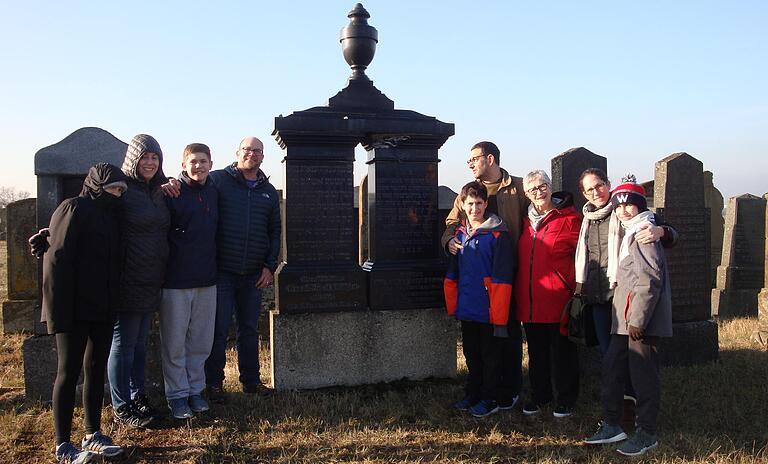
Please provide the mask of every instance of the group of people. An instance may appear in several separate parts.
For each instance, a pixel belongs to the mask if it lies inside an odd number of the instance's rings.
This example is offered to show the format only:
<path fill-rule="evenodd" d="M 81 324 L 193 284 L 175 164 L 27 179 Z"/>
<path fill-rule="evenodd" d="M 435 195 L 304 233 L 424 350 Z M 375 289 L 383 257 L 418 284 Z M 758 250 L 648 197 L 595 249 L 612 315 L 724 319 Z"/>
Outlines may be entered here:
<path fill-rule="evenodd" d="M 183 152 L 182 170 L 177 179 L 167 179 L 162 170 L 163 153 L 156 139 L 142 133 L 131 139 L 121 168 L 102 162 L 90 168 L 79 196 L 63 201 L 53 213 L 49 227 L 29 239 L 34 253 L 43 259 L 43 320 L 56 339 L 58 367 L 53 393 L 56 458 L 63 463 L 89 463 L 95 455 L 114 458 L 124 450 L 100 431 L 105 368 L 108 376 L 114 421 L 136 428 L 147 427 L 159 416 L 145 395 L 145 371 L 147 342 L 154 314 L 159 311 L 162 366 L 166 400 L 172 417 L 183 420 L 210 409 L 209 402 L 222 401 L 226 345 L 232 316 L 236 318 L 239 377 L 244 392 L 265 396 L 272 391 L 260 382 L 258 327 L 262 289 L 271 283 L 278 264 L 281 231 L 278 193 L 260 168 L 264 155 L 262 142 L 256 137 L 244 137 L 236 153 L 236 162 L 213 172 L 210 148 L 201 142 L 188 145 Z M 76 385 L 81 369 L 83 373 L 84 436 L 80 449 L 70 441 Z"/>
<path fill-rule="evenodd" d="M 677 232 L 648 210 L 643 188 L 631 176 L 613 190 L 605 172 L 599 169 L 586 169 L 579 179 L 580 190 L 587 201 L 579 215 L 570 192 L 554 192 L 550 178 L 543 170 L 532 171 L 523 178 L 510 176 L 500 165 L 500 151 L 495 144 L 485 141 L 473 145 L 467 163 L 475 179 L 462 188 L 447 219 L 442 242 L 450 258 L 444 285 L 447 312 L 461 322 L 462 344 L 468 370 L 464 396 L 453 406 L 478 418 L 515 407 L 520 397 L 522 372 L 522 331 L 527 339 L 530 394 L 521 411 L 531 417 L 550 407 L 555 418 L 571 417 L 579 395 L 579 361 L 576 343 L 569 339 L 566 306 L 575 294 L 591 307 L 603 365 L 601 399 L 603 418 L 596 434 L 584 440 L 588 445 L 625 441 L 617 451 L 628 456 L 638 456 L 657 446 L 656 422 L 660 401 L 658 338 L 672 336 L 671 295 L 663 247 L 675 246 Z M 637 427 L 630 439 L 621 425 L 623 413 L 628 412 Z"/>

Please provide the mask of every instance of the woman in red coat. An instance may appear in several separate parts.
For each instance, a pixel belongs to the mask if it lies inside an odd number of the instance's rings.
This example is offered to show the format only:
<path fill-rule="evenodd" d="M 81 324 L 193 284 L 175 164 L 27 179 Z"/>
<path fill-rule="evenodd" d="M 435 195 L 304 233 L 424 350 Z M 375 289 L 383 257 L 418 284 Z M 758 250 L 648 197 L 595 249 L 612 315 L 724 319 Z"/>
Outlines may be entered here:
<path fill-rule="evenodd" d="M 522 410 L 525 415 L 534 415 L 540 412 L 541 407 L 550 404 L 553 398 L 552 387 L 552 374 L 553 370 L 557 396 L 553 416 L 560 418 L 570 416 L 578 396 L 579 384 L 578 356 L 575 344 L 567 338 L 566 326 L 567 322 L 563 309 L 575 287 L 574 261 L 581 220 L 573 204 L 572 195 L 566 192 L 552 192 L 551 180 L 543 170 L 530 172 L 524 179 L 525 194 L 531 201 L 518 244 L 518 270 L 514 288 L 518 318 L 524 325 L 528 347 L 531 398 Z"/>

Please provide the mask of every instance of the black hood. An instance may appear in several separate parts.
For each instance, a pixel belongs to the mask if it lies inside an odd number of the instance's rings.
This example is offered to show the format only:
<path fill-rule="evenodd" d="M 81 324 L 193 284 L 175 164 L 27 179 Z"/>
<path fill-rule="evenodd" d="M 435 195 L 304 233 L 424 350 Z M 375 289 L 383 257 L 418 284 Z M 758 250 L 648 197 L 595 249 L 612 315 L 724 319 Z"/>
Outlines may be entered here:
<path fill-rule="evenodd" d="M 103 186 L 118 182 L 126 182 L 126 177 L 120 169 L 112 164 L 104 163 L 99 163 L 90 168 L 85 180 L 83 186 L 80 196 L 95 199 L 100 198 L 104 193 Z"/>
<path fill-rule="evenodd" d="M 570 192 L 564 191 L 561 191 L 552 193 L 552 202 L 555 208 L 556 209 L 561 210 L 570 206 L 574 206 L 573 196 Z"/>
<path fill-rule="evenodd" d="M 143 182 L 142 178 L 138 175 L 138 163 L 140 159 L 144 154 L 152 152 L 158 155 L 160 163 L 158 170 L 150 181 L 150 185 L 153 186 L 167 182 L 167 179 L 164 174 L 162 169 L 163 157 L 162 151 L 159 144 L 155 138 L 149 135 L 143 134 L 137 134 L 129 143 L 123 163 L 122 168 L 122 172 L 130 178 L 139 182 Z"/>

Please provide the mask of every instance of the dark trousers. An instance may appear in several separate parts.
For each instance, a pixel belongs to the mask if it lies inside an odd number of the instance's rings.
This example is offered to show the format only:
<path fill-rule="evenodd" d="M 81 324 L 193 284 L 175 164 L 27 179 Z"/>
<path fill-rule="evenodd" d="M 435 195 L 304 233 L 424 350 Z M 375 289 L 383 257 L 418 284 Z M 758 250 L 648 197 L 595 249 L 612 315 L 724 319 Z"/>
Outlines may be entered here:
<path fill-rule="evenodd" d="M 611 425 L 618 425 L 622 415 L 623 407 L 623 397 L 625 386 L 625 379 L 629 378 L 636 393 L 637 402 L 635 410 L 637 417 L 637 425 L 643 428 L 648 433 L 655 434 L 661 396 L 658 353 L 658 339 L 654 337 L 647 337 L 638 341 L 633 341 L 626 335 L 615 335 L 611 335 L 611 341 L 603 363 L 602 386 L 601 398 L 604 420 Z"/>
<path fill-rule="evenodd" d="M 592 309 L 594 325 L 599 344 L 598 347 L 602 358 L 605 359 L 611 340 L 612 316 L 613 312 L 612 301 L 600 304 L 593 304 Z M 627 371 L 624 394 L 634 397 L 636 396 L 629 378 L 629 372 Z"/>
<path fill-rule="evenodd" d="M 463 351 L 468 369 L 468 374 L 465 389 L 465 396 L 471 399 L 472 403 L 482 400 L 495 400 L 497 396 L 499 373 L 500 347 L 498 343 L 498 338 L 493 337 L 493 328 L 492 324 L 469 321 L 461 321 Z"/>
<path fill-rule="evenodd" d="M 55 334 L 58 360 L 57 374 L 53 390 L 53 410 L 56 445 L 71 440 L 72 421 L 75 402 L 76 385 L 81 371 L 83 369 L 83 391 L 84 429 L 86 433 L 93 433 L 100 430 L 101 415 L 104 393 L 104 376 L 112 338 L 113 326 L 111 322 L 77 322 L 71 332 Z"/>
<path fill-rule="evenodd" d="M 501 352 L 500 356 L 499 373 L 500 373 L 497 400 L 500 405 L 511 405 L 515 397 L 519 395 L 521 389 L 522 371 L 522 333 L 520 321 L 515 320 L 511 320 L 508 324 L 508 337 L 498 339 L 497 342 L 500 346 Z"/>
<path fill-rule="evenodd" d="M 529 377 L 531 385 L 533 404 L 542 405 L 552 402 L 552 379 L 554 370 L 555 387 L 557 391 L 557 404 L 571 407 L 575 405 L 579 391 L 579 372 L 577 346 L 566 337 L 559 334 L 559 323 L 524 323 L 528 346 L 529 364 Z"/>

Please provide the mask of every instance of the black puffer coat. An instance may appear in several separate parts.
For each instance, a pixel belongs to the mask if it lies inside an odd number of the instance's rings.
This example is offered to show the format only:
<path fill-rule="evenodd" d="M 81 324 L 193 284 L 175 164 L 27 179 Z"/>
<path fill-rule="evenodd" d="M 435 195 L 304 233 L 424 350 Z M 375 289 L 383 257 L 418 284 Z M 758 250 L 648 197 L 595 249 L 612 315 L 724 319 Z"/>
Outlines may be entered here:
<path fill-rule="evenodd" d="M 122 168 L 123 173 L 128 177 L 128 190 L 124 196 L 125 200 L 122 222 L 124 263 L 122 273 L 121 298 L 120 312 L 150 312 L 158 310 L 161 296 L 161 289 L 164 278 L 169 249 L 167 236 L 170 224 L 170 215 L 160 185 L 167 181 L 162 171 L 162 153 L 159 145 L 155 139 L 148 135 L 140 134 L 133 138 L 129 144 Z M 138 174 L 138 164 L 140 157 L 149 152 L 155 152 L 160 158 L 160 167 L 149 183 L 143 181 Z"/>
<path fill-rule="evenodd" d="M 102 186 L 120 181 L 125 181 L 125 177 L 117 167 L 106 163 L 100 163 L 90 169 L 80 195 L 66 200 L 57 207 L 50 221 L 50 247 L 44 256 L 43 266 L 42 307 L 42 320 L 47 323 L 47 331 L 52 334 L 70 331 L 80 321 L 111 322 L 118 303 L 121 264 L 119 214 L 121 199 L 104 192 Z"/>

